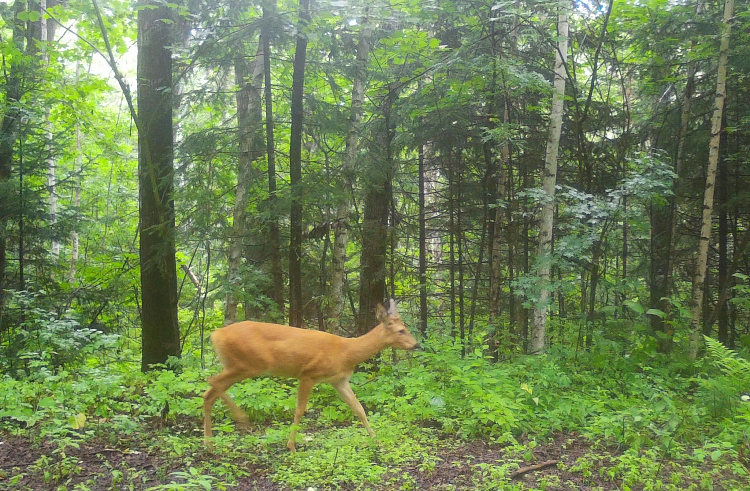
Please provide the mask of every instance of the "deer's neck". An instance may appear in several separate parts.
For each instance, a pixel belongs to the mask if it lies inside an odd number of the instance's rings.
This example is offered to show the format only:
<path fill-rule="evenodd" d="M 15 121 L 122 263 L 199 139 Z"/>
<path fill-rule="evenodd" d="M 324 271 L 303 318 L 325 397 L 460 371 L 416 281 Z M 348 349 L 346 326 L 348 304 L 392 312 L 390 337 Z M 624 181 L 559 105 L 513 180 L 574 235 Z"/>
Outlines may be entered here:
<path fill-rule="evenodd" d="M 368 333 L 359 337 L 349 339 L 346 356 L 348 363 L 352 368 L 358 364 L 372 357 L 387 347 L 383 325 L 379 324 Z"/>

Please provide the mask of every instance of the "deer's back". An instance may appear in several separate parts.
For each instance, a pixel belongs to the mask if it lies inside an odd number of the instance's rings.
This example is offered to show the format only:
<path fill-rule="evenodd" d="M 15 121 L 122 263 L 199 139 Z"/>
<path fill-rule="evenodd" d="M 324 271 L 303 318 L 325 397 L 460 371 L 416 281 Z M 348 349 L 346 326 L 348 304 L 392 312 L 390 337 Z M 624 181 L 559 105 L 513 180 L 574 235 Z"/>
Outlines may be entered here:
<path fill-rule="evenodd" d="M 218 329 L 210 336 L 218 357 L 224 367 L 228 369 L 238 369 L 250 376 L 268 374 L 277 376 L 299 378 L 308 377 L 323 380 L 341 373 L 341 353 L 344 346 L 344 338 L 323 332 L 275 324 L 246 321 L 237 323 Z"/>

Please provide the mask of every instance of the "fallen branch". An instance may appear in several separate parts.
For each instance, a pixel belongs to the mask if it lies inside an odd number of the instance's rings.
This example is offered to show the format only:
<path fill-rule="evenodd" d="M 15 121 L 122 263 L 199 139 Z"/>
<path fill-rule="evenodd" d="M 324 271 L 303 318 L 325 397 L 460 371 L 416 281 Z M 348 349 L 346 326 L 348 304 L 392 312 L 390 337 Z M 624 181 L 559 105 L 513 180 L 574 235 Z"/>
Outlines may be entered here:
<path fill-rule="evenodd" d="M 510 474 L 510 478 L 513 479 L 526 473 L 534 471 L 543 469 L 558 464 L 560 460 L 550 460 L 537 464 L 521 468 L 518 469 Z"/>

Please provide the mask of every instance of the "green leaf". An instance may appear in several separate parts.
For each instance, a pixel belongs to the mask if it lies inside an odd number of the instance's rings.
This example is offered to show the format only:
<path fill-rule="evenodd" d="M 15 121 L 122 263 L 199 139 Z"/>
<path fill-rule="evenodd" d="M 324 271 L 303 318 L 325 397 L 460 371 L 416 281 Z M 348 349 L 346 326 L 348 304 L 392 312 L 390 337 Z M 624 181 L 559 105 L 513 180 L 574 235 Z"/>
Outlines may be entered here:
<path fill-rule="evenodd" d="M 646 311 L 647 316 L 648 315 L 654 315 L 662 319 L 666 318 L 666 313 L 663 311 L 659 309 L 651 308 Z"/>
<path fill-rule="evenodd" d="M 638 314 L 643 314 L 645 309 L 644 308 L 640 303 L 634 300 L 624 300 L 623 304 Z"/>
<path fill-rule="evenodd" d="M 86 418 L 85 414 L 81 413 L 77 413 L 79 414 L 72 416 L 68 418 L 68 422 L 70 426 L 74 429 L 81 429 L 85 426 Z"/>
<path fill-rule="evenodd" d="M 41 399 L 36 407 L 41 408 L 48 408 L 55 407 L 57 404 L 55 400 L 51 397 L 46 397 L 42 399 Z"/>

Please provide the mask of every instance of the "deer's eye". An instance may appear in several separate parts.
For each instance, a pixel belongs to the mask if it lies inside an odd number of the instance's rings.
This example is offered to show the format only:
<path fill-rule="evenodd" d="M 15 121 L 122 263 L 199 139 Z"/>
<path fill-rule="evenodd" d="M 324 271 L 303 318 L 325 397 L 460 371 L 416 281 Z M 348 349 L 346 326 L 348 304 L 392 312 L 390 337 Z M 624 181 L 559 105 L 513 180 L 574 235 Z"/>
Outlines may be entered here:
<path fill-rule="evenodd" d="M 406 334 L 406 330 L 404 329 L 400 329 L 398 332 L 398 333 L 404 335 L 402 334 Z"/>

